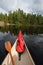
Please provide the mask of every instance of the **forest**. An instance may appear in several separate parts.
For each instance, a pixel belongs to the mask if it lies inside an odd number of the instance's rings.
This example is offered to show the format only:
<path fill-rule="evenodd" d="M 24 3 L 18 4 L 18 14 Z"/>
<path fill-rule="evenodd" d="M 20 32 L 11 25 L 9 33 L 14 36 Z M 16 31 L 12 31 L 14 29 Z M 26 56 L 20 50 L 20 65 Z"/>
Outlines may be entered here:
<path fill-rule="evenodd" d="M 5 14 L 1 13 L 0 14 L 0 19 L 1 23 L 3 20 L 5 24 L 5 26 L 4 27 L 0 27 L 0 31 L 5 32 L 11 31 L 9 32 L 16 34 L 17 34 L 20 29 L 22 30 L 23 34 L 39 34 L 43 33 L 43 16 L 38 14 L 28 13 L 26 13 L 22 10 L 18 9 L 18 10 L 11 12 L 13 11 L 9 11 L 8 15 L 6 12 Z M 11 24 L 15 24 L 13 25 L 6 26 L 8 25 L 6 25 L 7 23 Z"/>

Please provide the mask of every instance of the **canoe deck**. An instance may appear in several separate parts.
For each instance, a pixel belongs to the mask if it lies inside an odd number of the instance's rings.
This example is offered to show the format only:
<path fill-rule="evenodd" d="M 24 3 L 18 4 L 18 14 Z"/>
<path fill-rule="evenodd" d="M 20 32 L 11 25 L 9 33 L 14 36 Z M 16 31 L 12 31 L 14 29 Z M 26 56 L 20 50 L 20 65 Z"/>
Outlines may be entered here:
<path fill-rule="evenodd" d="M 18 60 L 19 58 L 17 51 L 15 50 L 16 44 L 17 43 L 15 43 L 12 48 L 11 50 L 12 54 L 15 64 L 16 65 L 35 65 L 32 58 L 31 57 L 30 53 L 29 53 L 27 48 L 26 47 L 25 51 L 21 56 L 21 60 L 20 61 Z M 2 65 L 12 65 L 11 60 L 9 55 L 9 53 L 3 62 Z"/>

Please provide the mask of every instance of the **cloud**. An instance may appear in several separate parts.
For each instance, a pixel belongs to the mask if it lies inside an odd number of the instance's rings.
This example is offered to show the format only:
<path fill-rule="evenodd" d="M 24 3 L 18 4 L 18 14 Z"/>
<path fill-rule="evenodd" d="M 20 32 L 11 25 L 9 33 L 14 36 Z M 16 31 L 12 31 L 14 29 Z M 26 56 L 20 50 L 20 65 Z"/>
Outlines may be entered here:
<path fill-rule="evenodd" d="M 0 7 L 7 11 L 9 11 L 15 9 L 17 2 L 17 0 L 0 0 Z"/>
<path fill-rule="evenodd" d="M 2 14 L 7 13 L 4 9 L 0 8 L 0 13 L 4 13 Z"/>
<path fill-rule="evenodd" d="M 27 12 L 33 13 L 31 12 L 39 14 L 43 14 L 43 0 L 0 0 L 0 8 L 4 9 L 7 13 L 8 11 L 12 10 L 13 11 L 19 8 L 22 9 L 23 9 L 24 12 L 29 13 Z"/>
<path fill-rule="evenodd" d="M 31 8 L 33 13 L 42 14 L 43 14 L 43 0 L 34 0 L 33 3 L 32 7 Z"/>

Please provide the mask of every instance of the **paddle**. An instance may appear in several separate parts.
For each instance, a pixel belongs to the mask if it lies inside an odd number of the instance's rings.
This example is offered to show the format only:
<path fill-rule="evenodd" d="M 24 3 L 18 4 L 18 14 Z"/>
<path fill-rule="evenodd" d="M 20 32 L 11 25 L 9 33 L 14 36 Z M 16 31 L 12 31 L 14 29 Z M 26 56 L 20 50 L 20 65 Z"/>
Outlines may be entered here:
<path fill-rule="evenodd" d="M 11 45 L 10 41 L 7 41 L 5 44 L 5 48 L 9 53 L 11 58 L 12 64 L 13 65 L 15 65 L 14 62 L 11 52 Z"/>

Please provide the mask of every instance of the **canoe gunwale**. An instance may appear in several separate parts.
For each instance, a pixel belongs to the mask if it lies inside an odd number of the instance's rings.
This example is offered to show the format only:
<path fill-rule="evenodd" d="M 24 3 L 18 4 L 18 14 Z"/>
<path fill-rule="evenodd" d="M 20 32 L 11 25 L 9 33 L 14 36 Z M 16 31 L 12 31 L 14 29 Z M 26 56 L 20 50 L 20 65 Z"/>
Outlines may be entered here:
<path fill-rule="evenodd" d="M 30 58 L 30 60 L 32 63 L 32 65 L 36 65 L 35 64 L 29 51 L 25 43 L 25 46 L 27 50 L 28 54 Z M 9 52 L 3 61 L 1 65 L 4 65 L 5 61 L 9 55 Z M 13 48 L 16 43 L 17 46 L 17 38 L 13 46 L 11 47 Z M 12 53 L 12 49 L 11 50 Z M 11 60 L 11 59 L 10 58 L 10 60 Z M 7 64 L 6 63 L 6 65 L 7 65 Z"/>
<path fill-rule="evenodd" d="M 25 43 L 25 46 L 29 55 L 30 59 L 31 62 L 32 60 L 33 65 L 35 65 L 35 63 L 27 47 Z"/>

